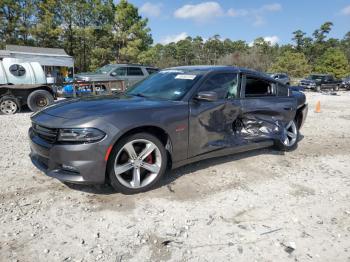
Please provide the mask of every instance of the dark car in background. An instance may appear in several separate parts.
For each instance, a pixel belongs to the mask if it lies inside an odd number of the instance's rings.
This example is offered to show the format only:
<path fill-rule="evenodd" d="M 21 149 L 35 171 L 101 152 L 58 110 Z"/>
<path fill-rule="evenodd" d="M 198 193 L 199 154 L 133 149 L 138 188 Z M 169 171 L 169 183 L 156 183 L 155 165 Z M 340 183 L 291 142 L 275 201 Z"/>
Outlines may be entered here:
<path fill-rule="evenodd" d="M 49 176 L 71 183 L 102 184 L 108 182 L 118 191 L 128 194 L 146 191 L 158 183 L 168 168 L 174 168 L 197 161 L 213 157 L 273 146 L 281 150 L 292 150 L 296 148 L 299 136 L 299 131 L 305 120 L 308 108 L 304 93 L 293 91 L 287 86 L 261 73 L 247 69 L 225 66 L 189 66 L 164 69 L 130 88 L 126 93 L 112 96 L 72 99 L 60 102 L 31 116 L 32 126 L 29 131 L 32 162 Z"/>
<path fill-rule="evenodd" d="M 342 84 L 341 85 L 344 89 L 349 90 L 350 90 L 350 76 L 347 76 L 349 77 L 345 77 L 342 81 Z"/>
<path fill-rule="evenodd" d="M 342 81 L 343 80 L 335 79 L 332 75 L 328 74 L 312 74 L 305 79 L 301 80 L 299 84 L 306 89 L 310 89 L 318 92 L 325 89 L 331 89 L 337 91 L 341 87 Z"/>
<path fill-rule="evenodd" d="M 270 76 L 276 80 L 286 85 L 290 85 L 290 81 L 291 82 L 289 77 L 288 74 L 284 73 L 266 73 Z"/>

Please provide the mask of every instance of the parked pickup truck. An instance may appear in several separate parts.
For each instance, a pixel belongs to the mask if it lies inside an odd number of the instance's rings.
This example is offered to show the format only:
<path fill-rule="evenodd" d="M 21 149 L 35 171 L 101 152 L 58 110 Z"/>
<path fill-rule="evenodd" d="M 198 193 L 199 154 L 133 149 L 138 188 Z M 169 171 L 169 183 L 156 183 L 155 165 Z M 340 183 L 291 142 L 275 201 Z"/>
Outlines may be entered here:
<path fill-rule="evenodd" d="M 20 60 L 12 58 L 4 58 L 0 63 L 0 112 L 4 114 L 14 114 L 20 110 L 21 106 L 26 105 L 34 112 L 39 110 L 53 103 L 54 102 L 55 92 L 47 83 L 45 74 L 40 64 L 36 62 L 21 62 Z"/>
<path fill-rule="evenodd" d="M 311 75 L 307 77 L 307 78 L 300 81 L 300 86 L 302 86 L 306 89 L 311 89 L 319 92 L 323 89 L 331 89 L 336 91 L 339 90 L 339 89 L 342 84 L 342 80 L 336 79 L 331 75 L 329 74 L 311 74 Z"/>

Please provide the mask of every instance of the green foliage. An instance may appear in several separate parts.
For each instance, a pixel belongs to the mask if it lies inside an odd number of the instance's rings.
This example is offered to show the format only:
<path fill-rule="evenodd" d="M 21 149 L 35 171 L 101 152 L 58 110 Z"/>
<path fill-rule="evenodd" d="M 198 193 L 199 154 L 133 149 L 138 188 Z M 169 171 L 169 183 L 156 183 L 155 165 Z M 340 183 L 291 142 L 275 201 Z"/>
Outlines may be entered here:
<path fill-rule="evenodd" d="M 137 62 L 138 57 L 142 51 L 146 51 L 153 42 L 150 30 L 147 26 L 148 20 L 143 18 L 139 15 L 138 10 L 135 6 L 129 3 L 125 0 L 122 0 L 116 5 L 114 24 L 113 26 L 116 32 L 114 39 L 117 49 L 117 62 Z"/>
<path fill-rule="evenodd" d="M 295 77 L 302 77 L 310 73 L 311 71 L 311 66 L 309 65 L 305 56 L 303 53 L 292 51 L 286 51 L 280 55 L 272 65 L 269 70 L 271 72 L 287 72 L 290 76 Z"/>
<path fill-rule="evenodd" d="M 38 12 L 36 19 L 35 27 L 31 30 L 31 34 L 35 41 L 38 46 L 51 47 L 59 47 L 59 38 L 62 32 L 60 27 L 61 21 L 61 17 L 57 14 L 59 14 L 59 6 L 55 0 L 40 0 L 36 3 L 38 7 L 37 13 Z"/>
<path fill-rule="evenodd" d="M 335 77 L 340 78 L 344 77 L 348 75 L 350 71 L 349 61 L 348 61 L 344 52 L 338 48 L 330 48 L 316 61 L 315 71 L 319 73 L 329 73 L 334 75 Z"/>

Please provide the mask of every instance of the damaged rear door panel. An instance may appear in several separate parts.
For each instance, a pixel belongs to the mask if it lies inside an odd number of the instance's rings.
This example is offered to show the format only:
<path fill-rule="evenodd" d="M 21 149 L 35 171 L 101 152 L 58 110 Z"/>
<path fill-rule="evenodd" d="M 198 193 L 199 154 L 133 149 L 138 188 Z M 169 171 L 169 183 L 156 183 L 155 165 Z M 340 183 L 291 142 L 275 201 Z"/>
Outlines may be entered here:
<path fill-rule="evenodd" d="M 268 79 L 259 78 L 252 75 L 243 75 L 242 79 L 241 98 L 241 113 L 236 122 L 234 128 L 236 135 L 243 141 L 258 141 L 266 139 L 279 140 L 283 141 L 285 139 L 284 128 L 287 124 L 295 118 L 297 107 L 297 102 L 295 98 L 291 96 L 287 87 L 276 82 L 269 81 Z"/>

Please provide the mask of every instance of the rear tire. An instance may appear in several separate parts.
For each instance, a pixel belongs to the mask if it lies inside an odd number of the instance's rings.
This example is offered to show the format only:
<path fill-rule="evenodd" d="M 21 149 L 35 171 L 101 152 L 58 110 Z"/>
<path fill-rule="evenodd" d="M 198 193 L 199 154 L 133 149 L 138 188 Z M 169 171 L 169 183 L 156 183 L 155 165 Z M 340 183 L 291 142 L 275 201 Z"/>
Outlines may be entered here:
<path fill-rule="evenodd" d="M 298 129 L 296 120 L 293 120 L 288 123 L 285 126 L 283 131 L 282 138 L 275 141 L 275 147 L 278 149 L 282 151 L 291 151 L 295 149 L 296 149 L 298 143 L 299 135 L 299 131 Z"/>
<path fill-rule="evenodd" d="M 54 98 L 52 94 L 49 92 L 45 90 L 40 89 L 32 92 L 30 94 L 27 99 L 27 104 L 31 111 L 35 112 L 53 103 L 54 102 Z"/>
<path fill-rule="evenodd" d="M 9 96 L 5 96 L 0 99 L 0 111 L 2 114 L 11 115 L 15 114 L 18 110 L 19 110 L 20 106 L 17 99 L 13 97 Z"/>
<path fill-rule="evenodd" d="M 147 133 L 139 133 L 121 139 L 114 147 L 108 161 L 107 168 L 107 172 L 110 184 L 115 190 L 124 194 L 134 194 L 150 190 L 152 188 L 159 182 L 165 173 L 167 168 L 167 153 L 165 148 L 161 141 L 156 137 Z"/>

